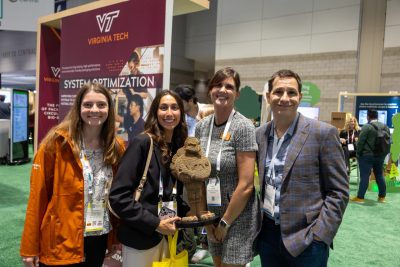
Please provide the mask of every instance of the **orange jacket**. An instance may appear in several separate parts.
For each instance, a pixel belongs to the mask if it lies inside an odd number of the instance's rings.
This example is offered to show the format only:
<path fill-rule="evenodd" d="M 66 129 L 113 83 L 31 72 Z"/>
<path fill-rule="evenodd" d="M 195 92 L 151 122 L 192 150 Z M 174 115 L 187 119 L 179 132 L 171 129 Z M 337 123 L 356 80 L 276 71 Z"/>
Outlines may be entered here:
<path fill-rule="evenodd" d="M 56 139 L 55 149 L 55 153 L 46 153 L 44 144 L 40 146 L 34 158 L 32 166 L 30 185 L 30 194 L 26 214 L 24 229 L 22 236 L 20 251 L 21 256 L 39 256 L 39 261 L 47 265 L 64 265 L 78 263 L 83 261 L 84 253 L 84 183 L 81 162 L 79 158 L 74 156 L 71 147 L 71 141 L 67 133 L 59 131 L 60 137 Z M 124 142 L 118 139 L 121 149 L 124 149 Z M 66 138 L 68 145 L 62 146 L 62 143 Z M 116 171 L 116 165 L 112 167 Z"/>

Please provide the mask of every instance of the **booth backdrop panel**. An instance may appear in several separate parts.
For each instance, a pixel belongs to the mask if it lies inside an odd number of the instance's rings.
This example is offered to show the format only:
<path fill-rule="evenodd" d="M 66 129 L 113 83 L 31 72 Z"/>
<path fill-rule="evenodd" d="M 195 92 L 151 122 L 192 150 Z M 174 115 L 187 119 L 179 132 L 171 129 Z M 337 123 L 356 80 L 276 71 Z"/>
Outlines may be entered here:
<path fill-rule="evenodd" d="M 50 129 L 58 123 L 59 119 L 58 108 L 59 110 L 59 86 L 60 64 L 60 33 L 53 28 L 42 25 L 41 27 L 40 42 L 40 58 L 39 79 L 38 102 L 38 107 L 36 115 L 38 116 L 37 133 L 37 141 L 39 143 Z"/>
<path fill-rule="evenodd" d="M 60 89 L 60 120 L 65 116 L 73 102 L 77 92 L 82 85 L 89 81 L 102 83 L 106 87 L 113 90 L 113 98 L 119 95 L 123 96 L 121 88 L 130 88 L 139 92 L 155 90 L 162 87 L 165 21 L 166 0 L 133 0 L 97 9 L 71 16 L 62 19 L 61 66 Z M 128 59 L 135 50 L 139 54 L 141 63 L 140 72 L 133 74 L 128 69 Z"/>
<path fill-rule="evenodd" d="M 357 118 L 360 125 L 367 123 L 367 109 L 376 109 L 378 112 L 378 120 L 387 125 L 388 127 L 393 128 L 392 119 L 393 115 L 399 112 L 400 100 L 400 96 L 356 96 L 356 109 L 355 113 Z"/>

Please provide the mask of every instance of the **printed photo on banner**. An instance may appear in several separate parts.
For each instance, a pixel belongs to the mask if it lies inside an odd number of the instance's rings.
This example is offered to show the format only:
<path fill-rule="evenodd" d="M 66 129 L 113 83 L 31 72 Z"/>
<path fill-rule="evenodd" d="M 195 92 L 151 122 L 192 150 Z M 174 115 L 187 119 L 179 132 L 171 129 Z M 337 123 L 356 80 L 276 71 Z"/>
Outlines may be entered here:
<path fill-rule="evenodd" d="M 156 88 L 153 74 L 163 73 L 163 65 L 164 47 L 161 45 L 154 46 L 142 47 L 134 49 L 127 60 L 120 73 L 121 77 L 129 77 L 133 82 L 126 86 L 116 89 L 112 89 L 113 97 L 115 102 L 117 127 L 118 134 L 122 136 L 126 141 L 130 141 L 138 134 L 144 130 L 144 124 L 150 105 L 156 94 L 161 88 Z"/>

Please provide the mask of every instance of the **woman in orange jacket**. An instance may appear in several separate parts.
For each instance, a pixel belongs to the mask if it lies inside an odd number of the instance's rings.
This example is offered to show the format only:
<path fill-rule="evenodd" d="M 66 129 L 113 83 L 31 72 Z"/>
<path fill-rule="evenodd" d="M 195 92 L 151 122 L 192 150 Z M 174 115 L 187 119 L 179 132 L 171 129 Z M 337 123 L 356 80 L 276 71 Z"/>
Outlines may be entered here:
<path fill-rule="evenodd" d="M 124 151 L 124 142 L 115 136 L 115 115 L 111 97 L 107 89 L 99 84 L 86 84 L 80 90 L 70 111 L 64 120 L 58 125 L 51 129 L 42 142 L 36 154 L 32 165 L 30 194 L 28 204 L 24 229 L 22 236 L 20 252 L 25 266 L 74 266 L 101 267 L 104 259 L 109 233 L 112 229 L 111 216 L 105 205 L 108 199 L 109 191 L 117 164 Z"/>

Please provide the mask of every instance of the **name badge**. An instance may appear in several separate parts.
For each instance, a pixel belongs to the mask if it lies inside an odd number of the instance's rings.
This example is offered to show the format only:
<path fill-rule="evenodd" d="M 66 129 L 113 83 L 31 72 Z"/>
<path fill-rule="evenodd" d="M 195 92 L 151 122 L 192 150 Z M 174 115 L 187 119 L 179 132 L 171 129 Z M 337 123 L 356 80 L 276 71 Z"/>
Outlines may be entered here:
<path fill-rule="evenodd" d="M 91 201 L 93 202 L 89 202 L 86 213 L 85 224 L 85 232 L 103 231 L 104 227 L 104 215 L 106 206 L 105 205 L 105 201 L 103 200 L 98 201 L 96 200 Z"/>
<path fill-rule="evenodd" d="M 207 204 L 207 205 L 212 206 L 221 206 L 221 199 L 220 182 L 219 178 L 209 178 L 206 190 Z"/>
<path fill-rule="evenodd" d="M 354 145 L 355 144 L 348 144 L 348 151 L 354 151 L 355 150 Z"/>
<path fill-rule="evenodd" d="M 275 202 L 275 195 L 276 191 L 275 187 L 267 183 L 266 182 L 265 189 L 265 193 L 263 205 L 263 209 L 266 213 L 272 217 L 274 216 Z"/>
<path fill-rule="evenodd" d="M 158 207 L 158 215 L 161 220 L 169 218 L 175 217 L 177 213 L 176 201 L 172 201 L 162 202 L 160 200 Z"/>

